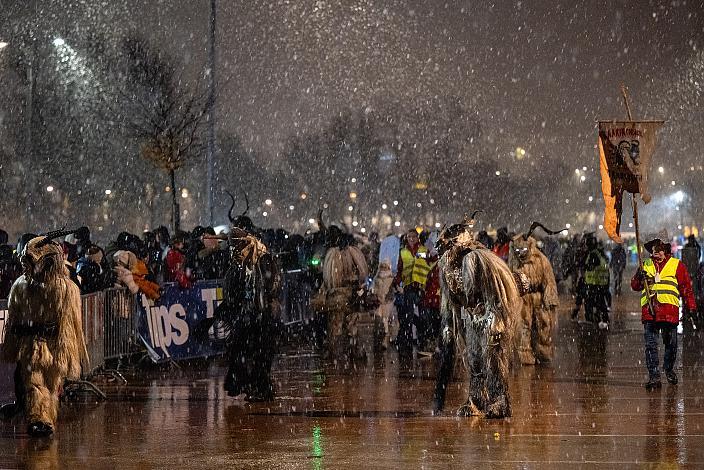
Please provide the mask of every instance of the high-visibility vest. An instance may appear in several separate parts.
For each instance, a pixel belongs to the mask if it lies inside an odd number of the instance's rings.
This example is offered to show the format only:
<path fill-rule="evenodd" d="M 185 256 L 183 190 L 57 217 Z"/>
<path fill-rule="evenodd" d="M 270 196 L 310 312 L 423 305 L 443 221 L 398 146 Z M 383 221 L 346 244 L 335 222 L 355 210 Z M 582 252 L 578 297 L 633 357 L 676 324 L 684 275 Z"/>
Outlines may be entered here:
<path fill-rule="evenodd" d="M 401 279 L 404 286 L 409 286 L 415 283 L 424 288 L 427 281 L 428 275 L 432 267 L 427 262 L 425 258 L 414 256 L 410 250 L 404 247 L 400 252 L 401 259 L 403 264 Z M 427 249 L 422 245 L 418 248 L 417 253 L 427 253 Z"/>
<path fill-rule="evenodd" d="M 680 261 L 672 256 L 667 262 L 658 276 L 657 271 L 652 259 L 645 260 L 643 264 L 643 268 L 648 278 L 654 279 L 654 283 L 650 288 L 651 295 L 655 295 L 658 302 L 662 304 L 670 304 L 678 307 L 680 303 L 680 293 L 678 289 L 678 284 L 676 276 L 677 269 Z M 641 293 L 641 307 L 645 306 L 648 302 L 645 288 Z"/>
<path fill-rule="evenodd" d="M 599 264 L 591 270 L 585 271 L 585 283 L 588 285 L 605 286 L 609 286 L 609 267 L 606 258 L 597 250 L 591 251 L 599 257 Z"/>

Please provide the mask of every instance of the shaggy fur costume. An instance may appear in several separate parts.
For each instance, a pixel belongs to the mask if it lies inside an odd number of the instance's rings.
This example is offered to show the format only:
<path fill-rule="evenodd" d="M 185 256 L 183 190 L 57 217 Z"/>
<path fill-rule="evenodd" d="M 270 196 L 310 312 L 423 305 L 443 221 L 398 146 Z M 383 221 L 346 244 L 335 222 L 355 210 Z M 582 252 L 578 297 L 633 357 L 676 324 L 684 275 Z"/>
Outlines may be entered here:
<path fill-rule="evenodd" d="M 2 348 L 2 360 L 17 363 L 16 388 L 22 396 L 17 396 L 18 404 L 22 404 L 31 427 L 40 424 L 53 433 L 58 413 L 58 396 L 65 379 L 79 379 L 81 372 L 81 363 L 88 366 L 88 358 L 82 328 L 80 292 L 76 284 L 71 281 L 63 259 L 62 247 L 41 236 L 32 239 L 25 247 L 22 258 L 24 273 L 13 285 L 9 296 L 8 309 L 9 317 L 5 327 L 5 341 Z"/>
<path fill-rule="evenodd" d="M 499 418 L 511 416 L 511 408 L 508 381 L 509 368 L 514 346 L 513 332 L 520 312 L 520 299 L 513 276 L 503 261 L 480 243 L 476 241 L 469 230 L 471 226 L 455 225 L 441 233 L 438 243 L 441 296 L 442 329 L 441 334 L 441 361 L 436 387 L 434 407 L 436 411 L 443 409 L 447 385 L 452 375 L 455 345 L 457 344 L 468 369 L 469 393 L 467 401 L 457 412 L 462 415 L 484 415 L 489 418 Z M 462 335 L 462 322 L 464 326 L 464 339 Z"/>
<path fill-rule="evenodd" d="M 328 249 L 323 264 L 323 284 L 319 293 L 313 301 L 314 309 L 327 316 L 327 325 L 328 339 L 332 348 L 337 348 L 335 343 L 348 337 L 351 346 L 355 347 L 357 335 L 357 324 L 359 315 L 355 307 L 355 296 L 359 287 L 363 285 L 368 275 L 368 269 L 366 259 L 360 249 L 356 246 L 332 247 Z"/>
<path fill-rule="evenodd" d="M 535 239 L 529 236 L 526 240 L 522 234 L 516 236 L 512 239 L 509 257 L 509 267 L 520 279 L 519 285 L 522 296 L 522 307 L 521 311 L 522 325 L 519 335 L 518 346 L 518 352 L 521 363 L 525 365 L 535 364 L 536 360 L 542 362 L 548 362 L 552 360 L 554 353 L 554 348 L 552 334 L 555 322 L 556 311 L 559 301 L 556 283 L 551 264 L 545 255 L 538 249 Z"/>

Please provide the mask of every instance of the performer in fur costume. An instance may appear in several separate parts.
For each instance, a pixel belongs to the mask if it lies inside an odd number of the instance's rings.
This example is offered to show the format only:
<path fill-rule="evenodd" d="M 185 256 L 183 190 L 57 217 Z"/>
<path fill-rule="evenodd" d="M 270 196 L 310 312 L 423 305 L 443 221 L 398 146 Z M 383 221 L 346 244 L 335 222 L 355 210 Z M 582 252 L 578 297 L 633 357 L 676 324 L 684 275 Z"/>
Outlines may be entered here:
<path fill-rule="evenodd" d="M 312 307 L 318 312 L 327 316 L 327 335 L 329 344 L 333 353 L 339 352 L 338 349 L 350 349 L 353 356 L 358 355 L 357 346 L 357 324 L 359 316 L 358 308 L 363 299 L 359 293 L 363 289 L 368 273 L 368 269 L 365 257 L 361 250 L 352 244 L 349 236 L 345 235 L 339 228 L 331 225 L 326 234 L 328 247 L 323 264 L 323 284 L 319 292 L 312 301 Z"/>
<path fill-rule="evenodd" d="M 29 424 L 28 431 L 31 436 L 47 436 L 53 433 L 57 421 L 59 393 L 65 379 L 79 379 L 81 372 L 81 363 L 88 365 L 88 357 L 83 335 L 82 324 L 80 294 L 78 287 L 70 278 L 64 262 L 64 256 L 61 246 L 51 240 L 73 232 L 60 231 L 33 238 L 25 247 L 21 257 L 24 274 L 13 283 L 8 302 L 8 318 L 5 328 L 5 341 L 2 346 L 2 359 L 8 362 L 16 362 L 15 382 L 16 404 L 3 407 L 3 414 L 6 418 L 24 410 Z"/>
<path fill-rule="evenodd" d="M 230 396 L 241 396 L 245 394 L 248 401 L 268 401 L 274 398 L 274 387 L 271 378 L 271 369 L 276 343 L 276 320 L 279 314 L 280 275 L 275 259 L 264 244 L 255 236 L 239 228 L 233 228 L 229 237 L 231 256 L 231 263 L 225 277 L 222 302 L 215 311 L 215 320 L 224 325 L 228 334 L 227 338 L 229 367 L 225 381 L 225 388 Z"/>
<path fill-rule="evenodd" d="M 454 225 L 441 232 L 436 246 L 440 258 L 439 262 L 441 293 L 441 313 L 442 317 L 440 366 L 437 378 L 434 403 L 435 410 L 440 411 L 444 406 L 446 388 L 452 376 L 455 350 L 457 346 L 468 370 L 469 394 L 467 401 L 457 412 L 462 415 L 483 415 L 489 418 L 499 418 L 511 416 L 511 406 L 508 385 L 509 364 L 513 353 L 515 324 L 520 321 L 520 300 L 513 276 L 504 261 L 474 239 L 471 229 L 474 224 L 472 219 L 463 223 Z"/>
<path fill-rule="evenodd" d="M 511 242 L 511 247 L 509 255 L 509 266 L 516 277 L 517 284 L 522 298 L 522 307 L 521 311 L 522 323 L 519 340 L 518 353 L 521 363 L 525 365 L 533 365 L 537 362 L 550 362 L 554 354 L 554 348 L 552 334 L 555 322 L 556 310 L 559 305 L 559 301 L 556 282 L 552 267 L 548 259 L 538 248 L 535 240 L 531 235 L 536 228 L 540 227 L 547 233 L 551 235 L 558 233 L 547 229 L 540 223 L 534 222 L 527 233 L 514 236 Z"/>
<path fill-rule="evenodd" d="M 374 278 L 372 288 L 372 293 L 377 296 L 379 304 L 376 312 L 377 318 L 382 322 L 384 335 L 382 343 L 384 349 L 388 348 L 391 342 L 395 341 L 399 326 L 394 301 L 394 293 L 391 287 L 394 279 L 389 260 L 385 259 L 379 263 L 378 270 Z"/>

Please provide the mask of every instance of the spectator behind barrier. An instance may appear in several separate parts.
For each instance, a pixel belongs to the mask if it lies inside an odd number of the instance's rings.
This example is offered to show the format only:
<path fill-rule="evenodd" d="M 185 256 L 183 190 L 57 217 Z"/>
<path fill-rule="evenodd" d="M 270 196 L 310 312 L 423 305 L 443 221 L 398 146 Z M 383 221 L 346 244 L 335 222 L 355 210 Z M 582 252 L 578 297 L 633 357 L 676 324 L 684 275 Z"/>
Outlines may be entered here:
<path fill-rule="evenodd" d="M 13 247 L 7 244 L 8 238 L 8 234 L 4 230 L 0 230 L 0 299 L 4 299 L 8 297 L 10 289 L 15 280 L 22 274 L 22 268 L 18 258 L 14 253 Z"/>

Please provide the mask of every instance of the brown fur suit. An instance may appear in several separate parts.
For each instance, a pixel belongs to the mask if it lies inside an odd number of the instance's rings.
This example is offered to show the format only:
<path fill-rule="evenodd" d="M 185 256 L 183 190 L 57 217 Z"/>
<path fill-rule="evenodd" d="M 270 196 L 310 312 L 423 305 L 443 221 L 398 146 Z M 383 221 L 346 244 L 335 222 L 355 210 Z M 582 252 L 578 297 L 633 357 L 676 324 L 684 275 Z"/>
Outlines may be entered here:
<path fill-rule="evenodd" d="M 508 264 L 511 270 L 519 275 L 519 290 L 522 295 L 522 325 L 518 341 L 518 352 L 521 363 L 525 365 L 534 365 L 536 361 L 547 362 L 552 360 L 554 352 L 552 334 L 555 322 L 556 311 L 559 301 L 556 283 L 552 267 L 548 259 L 538 248 L 534 238 L 521 234 L 512 238 Z"/>
<path fill-rule="evenodd" d="M 514 344 L 513 336 L 515 325 L 519 320 L 520 298 L 513 278 L 505 263 L 473 238 L 468 226 L 459 224 L 449 228 L 441 234 L 438 242 L 441 295 L 442 332 L 441 337 L 441 364 L 436 385 L 435 410 L 441 410 L 444 405 L 445 390 L 451 377 L 455 344 L 464 344 L 465 350 L 459 349 L 466 362 L 469 378 L 469 395 L 467 401 L 457 412 L 463 415 L 484 415 L 489 418 L 499 418 L 511 416 L 511 409 L 508 385 L 508 375 Z M 462 322 L 464 326 L 464 339 L 462 335 Z"/>
<path fill-rule="evenodd" d="M 60 246 L 42 236 L 31 239 L 23 251 L 22 262 L 25 272 L 13 285 L 9 297 L 5 339 L 2 350 L 2 357 L 5 361 L 18 363 L 18 376 L 24 389 L 24 397 L 17 397 L 20 402 L 24 399 L 25 411 L 32 433 L 32 425 L 43 424 L 47 434 L 53 432 L 58 415 L 58 396 L 64 379 L 79 379 L 81 372 L 81 362 L 89 364 L 82 329 L 80 293 L 78 287 L 71 280 L 63 261 L 63 253 Z"/>
<path fill-rule="evenodd" d="M 352 345 L 356 344 L 357 330 L 357 324 L 359 315 L 352 302 L 358 288 L 362 286 L 368 274 L 368 269 L 365 257 L 359 248 L 353 245 L 341 248 L 335 247 L 328 249 L 323 264 L 323 284 L 317 298 L 318 310 L 324 311 L 328 319 L 328 335 L 331 346 L 346 333 Z"/>

